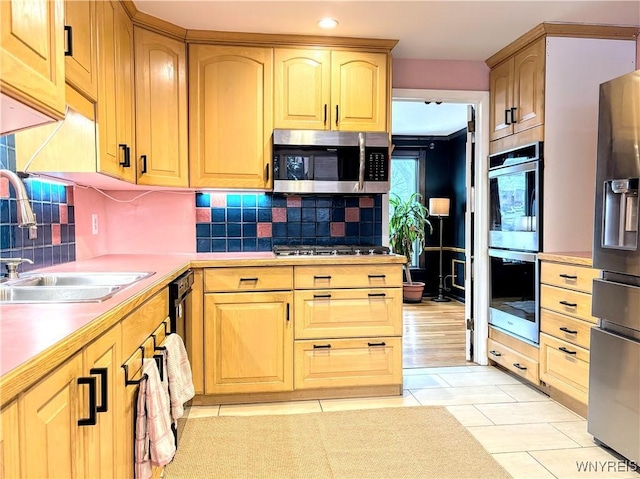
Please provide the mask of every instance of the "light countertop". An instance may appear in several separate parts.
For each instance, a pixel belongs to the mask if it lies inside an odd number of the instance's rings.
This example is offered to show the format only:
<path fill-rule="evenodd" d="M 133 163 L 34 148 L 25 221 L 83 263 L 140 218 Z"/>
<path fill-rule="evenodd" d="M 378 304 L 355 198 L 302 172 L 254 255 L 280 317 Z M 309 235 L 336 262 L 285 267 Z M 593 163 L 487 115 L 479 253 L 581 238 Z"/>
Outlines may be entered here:
<path fill-rule="evenodd" d="M 565 263 L 586 266 L 592 266 L 592 251 L 583 251 L 581 252 L 544 252 L 538 253 L 539 260 Z"/>
<path fill-rule="evenodd" d="M 43 268 L 33 272 L 146 272 L 153 270 L 154 274 L 123 289 L 107 300 L 97 303 L 19 304 L 4 303 L 0 305 L 0 404 L 9 398 L 17 391 L 9 385 L 15 382 L 28 385 L 52 367 L 82 348 L 87 342 L 103 333 L 189 268 L 290 265 L 325 264 L 367 264 L 384 263 L 402 264 L 406 260 L 402 256 L 386 255 L 309 258 L 301 257 L 276 257 L 270 252 L 251 253 L 205 253 L 154 255 L 109 255 Z"/>

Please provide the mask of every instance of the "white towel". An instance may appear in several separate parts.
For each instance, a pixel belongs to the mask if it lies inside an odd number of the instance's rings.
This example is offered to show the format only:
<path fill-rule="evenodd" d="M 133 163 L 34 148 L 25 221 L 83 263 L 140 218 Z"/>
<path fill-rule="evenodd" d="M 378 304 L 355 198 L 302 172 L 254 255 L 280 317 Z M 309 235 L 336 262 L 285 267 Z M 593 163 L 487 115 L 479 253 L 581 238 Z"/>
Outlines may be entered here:
<path fill-rule="evenodd" d="M 152 477 L 151 465 L 159 467 L 167 465 L 174 457 L 176 450 L 174 438 L 171 428 L 171 421 L 165 392 L 159 375 L 156 361 L 152 359 L 143 359 L 142 373 L 147 375 L 146 380 L 142 380 L 139 387 L 137 405 L 135 439 L 135 479 L 147 479 Z"/>
<path fill-rule="evenodd" d="M 171 408 L 171 415 L 174 421 L 182 417 L 184 413 L 184 403 L 193 398 L 195 394 L 190 364 L 182 338 L 177 334 L 169 334 L 166 338 L 163 344 L 166 348 L 167 367 L 166 372 L 169 382 L 169 392 Z"/>

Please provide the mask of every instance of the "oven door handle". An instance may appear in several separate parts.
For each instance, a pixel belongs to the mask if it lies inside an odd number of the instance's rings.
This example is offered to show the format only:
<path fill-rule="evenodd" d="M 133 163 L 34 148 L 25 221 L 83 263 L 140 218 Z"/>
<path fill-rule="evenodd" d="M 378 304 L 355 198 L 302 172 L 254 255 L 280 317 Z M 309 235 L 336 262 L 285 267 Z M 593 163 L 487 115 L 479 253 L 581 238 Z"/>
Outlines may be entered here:
<path fill-rule="evenodd" d="M 537 173 L 539 169 L 540 160 L 534 160 L 514 165 L 508 166 L 504 166 L 498 167 L 494 169 L 490 169 L 488 175 L 489 179 L 495 178 L 509 174 L 523 172 L 533 171 Z"/>

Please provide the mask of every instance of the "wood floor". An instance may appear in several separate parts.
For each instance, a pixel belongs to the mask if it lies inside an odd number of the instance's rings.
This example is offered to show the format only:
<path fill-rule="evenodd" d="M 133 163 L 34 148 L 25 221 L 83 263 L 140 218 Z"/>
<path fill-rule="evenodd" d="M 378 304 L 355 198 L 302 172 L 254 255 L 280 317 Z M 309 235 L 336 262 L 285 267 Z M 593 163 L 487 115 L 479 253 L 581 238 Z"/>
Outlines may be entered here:
<path fill-rule="evenodd" d="M 417 368 L 467 365 L 472 364 L 465 360 L 465 340 L 466 336 L 464 304 L 456 301 L 438 303 L 425 298 L 421 303 L 412 304 L 404 303 L 403 308 L 404 329 L 403 338 L 403 368 Z"/>

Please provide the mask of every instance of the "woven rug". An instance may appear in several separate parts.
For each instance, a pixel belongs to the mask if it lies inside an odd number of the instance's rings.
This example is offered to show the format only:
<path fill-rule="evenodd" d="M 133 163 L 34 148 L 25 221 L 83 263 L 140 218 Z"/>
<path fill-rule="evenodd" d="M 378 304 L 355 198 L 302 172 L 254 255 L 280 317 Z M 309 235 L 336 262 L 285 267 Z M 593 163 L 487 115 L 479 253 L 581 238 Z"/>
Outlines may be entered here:
<path fill-rule="evenodd" d="M 402 407 L 392 408 L 286 415 L 215 417 L 187 419 L 174 461 L 166 467 L 164 478 L 168 479 L 253 478 L 293 479 L 334 478 L 444 479 L 448 478 L 497 479 L 511 477 L 467 430 L 444 407 Z"/>

